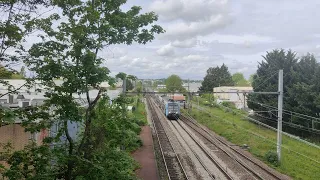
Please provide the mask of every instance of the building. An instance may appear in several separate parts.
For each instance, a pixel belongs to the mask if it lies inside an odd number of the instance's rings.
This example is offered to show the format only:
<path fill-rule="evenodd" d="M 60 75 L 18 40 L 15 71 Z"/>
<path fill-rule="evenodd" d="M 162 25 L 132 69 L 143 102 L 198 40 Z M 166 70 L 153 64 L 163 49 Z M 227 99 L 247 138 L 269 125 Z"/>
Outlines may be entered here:
<path fill-rule="evenodd" d="M 251 87 L 238 87 L 226 86 L 223 86 L 219 87 L 215 87 L 213 90 L 214 97 L 216 98 L 217 102 L 217 103 L 226 102 L 231 102 L 235 104 L 235 105 L 238 109 L 242 109 L 247 108 L 247 96 L 246 96 L 249 92 L 253 92 L 253 88 Z"/>
<path fill-rule="evenodd" d="M 25 129 L 21 125 L 21 120 L 17 119 L 13 123 L 7 124 L 0 122 L 0 144 L 7 144 L 9 141 L 12 145 L 14 150 L 20 150 L 24 148 L 24 146 L 30 142 L 30 140 L 34 141 L 38 144 L 41 144 L 43 139 L 48 136 L 53 136 L 59 131 L 59 126 L 55 123 L 50 129 L 44 129 L 39 132 L 31 134 L 30 132 L 25 132 Z M 19 90 L 17 94 L 10 94 L 0 97 L 0 105 L 2 109 L 9 108 L 22 108 L 30 106 L 37 106 L 43 104 L 45 99 L 47 99 L 44 92 L 35 91 L 36 89 L 45 90 L 42 86 L 36 84 L 36 85 L 30 88 L 23 87 Z M 68 121 L 68 127 L 69 133 L 73 139 L 77 139 L 77 135 L 81 128 L 81 124 L 73 123 L 70 121 Z M 73 94 L 74 97 L 79 104 L 83 106 L 87 106 L 86 94 Z M 9 84 L 17 88 L 25 84 L 25 80 L 7 80 Z M 108 90 L 107 95 L 112 99 L 116 98 L 120 94 L 121 90 L 117 89 L 118 90 Z M 88 92 L 90 99 L 94 100 L 98 93 L 98 90 L 92 90 Z M 0 83 L 0 94 L 4 94 L 8 92 Z M 67 137 L 61 137 L 61 141 L 65 141 Z M 55 83 L 63 83 L 60 79 Z M 0 145 L 0 153 L 3 149 Z"/>
<path fill-rule="evenodd" d="M 200 87 L 201 87 L 202 84 L 200 83 L 194 82 L 190 82 L 192 83 L 184 83 L 183 85 L 184 89 L 185 87 L 187 91 L 188 89 L 188 85 L 189 87 L 189 91 L 192 92 L 198 92 Z"/>
<path fill-rule="evenodd" d="M 156 86 L 158 87 L 156 88 L 161 89 L 165 89 L 166 87 L 166 85 L 163 85 L 161 84 Z"/>

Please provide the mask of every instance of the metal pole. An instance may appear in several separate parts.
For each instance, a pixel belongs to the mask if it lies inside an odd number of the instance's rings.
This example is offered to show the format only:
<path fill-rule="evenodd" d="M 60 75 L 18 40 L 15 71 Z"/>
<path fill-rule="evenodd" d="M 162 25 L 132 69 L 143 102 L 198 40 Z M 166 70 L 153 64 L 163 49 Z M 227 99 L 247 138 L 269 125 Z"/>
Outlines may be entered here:
<path fill-rule="evenodd" d="M 277 150 L 278 160 L 280 163 L 281 159 L 281 153 L 282 135 L 282 120 L 283 102 L 283 69 L 279 70 L 279 74 L 278 89 L 279 94 L 278 97 L 278 123 L 277 140 Z"/>
<path fill-rule="evenodd" d="M 190 100 L 191 100 L 190 95 L 189 81 L 189 78 L 188 81 L 188 94 L 187 92 L 188 98 L 188 111 L 190 114 L 190 103 L 191 105 Z"/>
<path fill-rule="evenodd" d="M 246 110 L 246 95 L 247 94 L 243 93 L 243 96 L 244 100 L 243 98 L 244 104 L 243 109 Z"/>
<path fill-rule="evenodd" d="M 125 95 L 126 91 L 126 76 L 123 81 L 123 92 Z"/>

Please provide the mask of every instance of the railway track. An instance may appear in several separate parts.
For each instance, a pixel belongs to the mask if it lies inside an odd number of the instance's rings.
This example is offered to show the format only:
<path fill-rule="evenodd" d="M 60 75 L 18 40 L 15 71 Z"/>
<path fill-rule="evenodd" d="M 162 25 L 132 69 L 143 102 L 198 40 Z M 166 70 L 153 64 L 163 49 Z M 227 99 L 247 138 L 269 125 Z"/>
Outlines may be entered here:
<path fill-rule="evenodd" d="M 215 159 L 208 150 L 208 149 L 203 146 L 184 126 L 178 121 L 170 121 L 170 122 L 181 137 L 184 137 L 184 140 L 186 144 L 188 144 L 189 147 L 192 151 L 194 155 L 195 155 L 202 166 L 207 172 L 209 175 L 211 179 L 226 179 L 230 180 L 234 179 L 228 170 L 224 167 L 217 161 Z M 187 136 L 191 138 L 192 142 L 188 140 L 186 140 Z M 195 143 L 197 147 L 194 146 Z"/>
<path fill-rule="evenodd" d="M 202 127 L 197 123 L 192 118 L 181 115 L 180 120 L 184 122 L 188 127 L 194 131 L 197 136 L 201 138 L 203 142 L 209 146 L 214 144 L 213 148 L 218 149 L 217 154 L 221 154 L 219 155 L 225 157 L 223 158 L 229 161 L 234 161 L 229 164 L 233 166 L 237 165 L 245 169 L 250 175 L 243 174 L 243 179 L 259 179 L 266 180 L 273 179 L 277 180 L 284 179 L 288 178 L 276 174 L 269 169 L 263 166 L 259 163 L 250 158 L 240 151 L 234 147 L 228 144 L 211 133 L 206 129 Z"/>
<path fill-rule="evenodd" d="M 154 106 L 156 106 L 156 104 L 152 101 L 150 97 L 147 97 L 147 102 L 151 112 L 152 116 L 152 123 L 154 127 L 154 129 L 159 145 L 162 157 L 166 170 L 169 180 L 178 180 L 182 179 L 188 180 L 188 177 L 175 150 L 172 145 L 171 142 L 162 125 L 159 117 Z"/>

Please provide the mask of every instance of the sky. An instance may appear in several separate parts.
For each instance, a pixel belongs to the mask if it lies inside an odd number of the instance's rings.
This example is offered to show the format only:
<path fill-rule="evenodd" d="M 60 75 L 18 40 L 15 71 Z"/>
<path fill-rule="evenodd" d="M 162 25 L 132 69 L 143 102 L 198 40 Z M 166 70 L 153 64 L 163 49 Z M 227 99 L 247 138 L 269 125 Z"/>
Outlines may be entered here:
<path fill-rule="evenodd" d="M 257 70 L 258 62 L 262 61 L 266 52 L 276 48 L 293 49 L 300 56 L 309 52 L 314 53 L 316 57 L 320 57 L 320 25 L 315 20 L 320 18 L 320 1 L 314 0 L 240 0 L 129 0 L 124 8 L 128 8 L 133 5 L 138 5 L 142 7 L 144 12 L 153 11 L 160 15 L 157 23 L 165 29 L 166 33 L 157 36 L 154 41 L 145 45 L 134 45 L 130 46 L 122 45 L 110 46 L 101 54 L 106 60 L 106 64 L 113 73 L 122 72 L 135 75 L 141 78 L 164 78 L 175 73 L 185 79 L 203 79 L 208 68 L 222 65 L 223 62 L 228 66 L 231 73 L 242 72 L 247 78 Z"/>
<path fill-rule="evenodd" d="M 315 0 L 220 0 L 128 0 L 127 4 L 123 6 L 123 10 L 127 10 L 134 5 L 142 6 L 143 12 L 154 11 L 160 17 L 156 23 L 165 29 L 167 33 L 157 35 L 153 41 L 144 45 L 134 44 L 129 46 L 125 45 L 115 45 L 107 47 L 98 55 L 106 60 L 103 65 L 108 67 L 114 75 L 120 72 L 134 75 L 142 79 L 165 78 L 172 74 L 176 74 L 185 79 L 203 80 L 209 67 L 221 66 L 223 63 L 227 65 L 231 73 L 241 72 L 247 78 L 257 70 L 258 64 L 263 58 L 267 51 L 280 48 L 293 50 L 300 56 L 310 52 L 318 58 L 320 57 L 320 25 L 316 20 L 320 18 L 320 1 Z"/>

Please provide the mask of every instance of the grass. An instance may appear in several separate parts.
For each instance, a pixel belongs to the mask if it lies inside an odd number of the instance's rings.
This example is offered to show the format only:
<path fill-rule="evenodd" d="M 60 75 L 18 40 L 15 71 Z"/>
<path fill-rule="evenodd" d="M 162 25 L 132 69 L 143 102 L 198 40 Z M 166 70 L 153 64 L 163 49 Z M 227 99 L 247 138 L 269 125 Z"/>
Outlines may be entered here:
<path fill-rule="evenodd" d="M 145 109 L 145 104 L 142 102 L 140 101 L 144 98 L 140 95 L 137 95 L 132 97 L 133 98 L 133 102 L 130 105 L 135 107 L 136 108 L 135 111 L 131 112 L 130 114 L 134 117 L 138 119 L 143 121 L 145 126 L 147 123 L 147 113 Z"/>
<path fill-rule="evenodd" d="M 265 156 L 269 151 L 276 152 L 276 143 L 277 135 L 275 131 L 263 127 L 250 122 L 238 114 L 228 112 L 220 107 L 217 106 L 211 107 L 204 106 L 201 101 L 200 106 L 210 113 L 205 113 L 194 108 L 190 114 L 200 123 L 206 126 L 218 134 L 224 137 L 234 144 L 241 145 L 246 144 L 250 147 L 249 152 L 267 164 L 280 172 L 288 175 L 294 179 L 305 179 L 309 180 L 320 179 L 320 164 L 314 161 L 320 162 L 320 150 L 298 141 L 283 135 L 282 144 L 282 157 L 280 165 L 272 164 L 266 160 Z"/>

